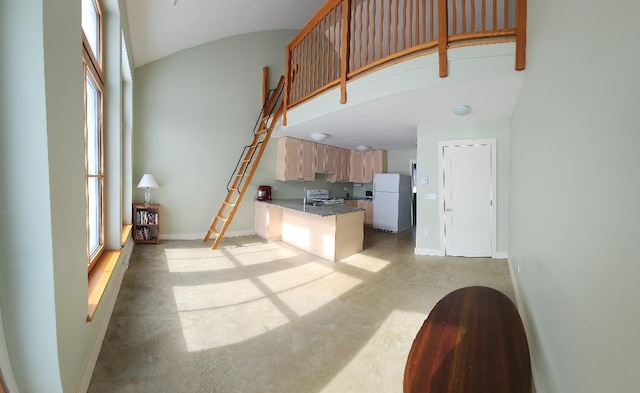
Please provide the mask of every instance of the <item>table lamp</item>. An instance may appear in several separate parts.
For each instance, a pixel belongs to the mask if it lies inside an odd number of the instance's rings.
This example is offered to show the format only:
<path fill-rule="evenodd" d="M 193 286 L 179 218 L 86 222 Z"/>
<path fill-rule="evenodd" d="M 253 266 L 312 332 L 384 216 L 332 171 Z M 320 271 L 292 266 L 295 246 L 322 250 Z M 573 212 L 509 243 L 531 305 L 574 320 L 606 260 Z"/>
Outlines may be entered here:
<path fill-rule="evenodd" d="M 150 190 L 151 188 L 155 189 L 159 188 L 158 184 L 152 174 L 144 174 L 138 184 L 136 188 L 145 188 L 145 192 L 144 203 L 149 205 L 150 201 Z"/>

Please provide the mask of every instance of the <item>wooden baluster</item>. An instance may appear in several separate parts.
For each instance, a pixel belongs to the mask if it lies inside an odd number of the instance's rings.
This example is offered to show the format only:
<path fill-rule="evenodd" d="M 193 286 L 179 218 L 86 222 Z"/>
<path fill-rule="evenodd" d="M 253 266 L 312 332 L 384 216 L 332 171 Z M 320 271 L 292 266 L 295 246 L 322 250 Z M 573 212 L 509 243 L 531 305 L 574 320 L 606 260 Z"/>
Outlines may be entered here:
<path fill-rule="evenodd" d="M 388 2 L 387 33 L 387 56 L 390 56 L 391 53 L 392 26 L 392 8 L 391 10 L 393 0 L 389 0 Z"/>
<path fill-rule="evenodd" d="M 430 0 L 430 41 L 433 41 L 435 38 L 435 25 L 434 4 L 436 0 Z"/>
<path fill-rule="evenodd" d="M 467 20 L 466 17 L 466 0 L 462 0 L 462 13 L 461 11 L 462 17 L 462 32 L 463 34 L 466 33 Z"/>
<path fill-rule="evenodd" d="M 509 0 L 503 0 L 504 4 L 504 22 L 503 29 L 508 29 L 509 27 L 509 8 L 508 3 L 509 5 Z"/>
<path fill-rule="evenodd" d="M 377 4 L 377 0 L 373 0 L 373 11 L 371 19 L 370 17 L 371 22 L 372 32 L 372 41 L 371 39 L 372 45 L 371 43 L 372 51 L 372 62 L 376 60 L 376 40 L 375 42 L 377 28 L 376 30 L 376 18 Z"/>
<path fill-rule="evenodd" d="M 407 0 L 403 0 L 403 19 L 402 40 L 402 48 L 403 50 L 407 48 Z"/>
<path fill-rule="evenodd" d="M 526 60 L 526 30 L 527 8 L 527 0 L 517 0 L 516 7 L 516 63 L 515 70 L 525 70 Z"/>
<path fill-rule="evenodd" d="M 482 2 L 482 30 L 483 32 L 486 31 L 486 16 L 487 18 L 486 11 L 486 1 L 488 0 L 481 0 Z"/>
<path fill-rule="evenodd" d="M 439 35 L 438 39 L 439 43 L 438 50 L 439 48 L 439 76 L 443 78 L 448 75 L 447 52 L 448 41 L 447 16 L 447 0 L 438 0 L 439 30 Z"/>
<path fill-rule="evenodd" d="M 395 46 L 394 52 L 395 54 L 398 50 L 398 42 L 400 33 L 399 24 L 399 13 L 400 9 L 399 8 L 400 0 L 395 0 L 396 4 L 395 25 L 394 33 L 395 37 Z"/>
<path fill-rule="evenodd" d="M 343 49 L 341 65 L 341 104 L 345 104 L 347 101 L 346 87 L 348 70 L 348 59 L 350 55 L 349 47 L 350 33 L 350 20 L 351 0 L 343 0 L 342 5 L 342 23 L 343 27 L 342 38 L 342 47 Z"/>
<path fill-rule="evenodd" d="M 379 47 L 380 59 L 384 58 L 384 49 L 383 45 L 384 29 L 384 0 L 381 0 L 380 8 L 379 29 Z"/>
<path fill-rule="evenodd" d="M 452 19 L 452 35 L 454 35 L 458 34 L 457 27 L 457 0 L 453 0 Z"/>
<path fill-rule="evenodd" d="M 475 32 L 475 0 L 471 0 L 471 32 Z"/>
<path fill-rule="evenodd" d="M 494 31 L 497 30 L 497 0 L 493 0 L 493 23 L 492 27 Z"/>

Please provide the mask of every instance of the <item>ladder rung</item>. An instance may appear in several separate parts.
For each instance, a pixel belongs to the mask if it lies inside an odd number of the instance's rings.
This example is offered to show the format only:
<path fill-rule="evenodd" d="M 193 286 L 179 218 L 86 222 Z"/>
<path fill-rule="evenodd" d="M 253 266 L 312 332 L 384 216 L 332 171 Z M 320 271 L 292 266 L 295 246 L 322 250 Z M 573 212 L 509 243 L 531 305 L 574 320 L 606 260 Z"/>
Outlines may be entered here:
<path fill-rule="evenodd" d="M 222 203 L 229 206 L 235 206 L 235 202 L 233 203 L 225 201 Z"/>
<path fill-rule="evenodd" d="M 222 221 L 226 221 L 228 218 L 229 217 L 220 216 L 222 215 L 217 215 L 216 218 Z"/>

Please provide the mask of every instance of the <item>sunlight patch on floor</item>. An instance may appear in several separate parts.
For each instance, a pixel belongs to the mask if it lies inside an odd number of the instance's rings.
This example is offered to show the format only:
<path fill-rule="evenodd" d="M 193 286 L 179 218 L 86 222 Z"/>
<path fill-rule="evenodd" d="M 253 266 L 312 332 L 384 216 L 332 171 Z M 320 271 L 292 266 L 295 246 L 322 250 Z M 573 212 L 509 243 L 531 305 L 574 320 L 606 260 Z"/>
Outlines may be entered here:
<path fill-rule="evenodd" d="M 374 391 L 385 392 L 398 391 L 403 384 L 404 368 L 412 342 L 406 338 L 415 335 L 426 317 L 424 314 L 399 310 L 393 310 L 382 323 L 374 334 L 355 356 L 350 360 L 327 386 L 322 390 L 327 392 L 348 391 Z M 363 383 L 373 383 L 369 386 L 363 386 Z M 384 381 L 384 386 L 379 385 L 380 381 Z"/>
<path fill-rule="evenodd" d="M 257 300 L 230 307 L 216 308 L 188 312 L 179 312 L 179 316 L 184 339 L 188 352 L 200 351 L 222 347 L 252 339 L 289 322 L 289 320 L 269 298 L 262 298 Z"/>
<path fill-rule="evenodd" d="M 238 280 L 216 283 L 196 285 L 174 286 L 173 289 L 176 306 L 178 311 L 190 311 L 231 306 L 251 301 L 265 297 L 264 293 L 258 289 L 250 279 Z"/>
<path fill-rule="evenodd" d="M 276 261 L 293 257 L 299 255 L 292 250 L 280 247 L 275 249 L 265 249 L 260 247 L 249 253 L 245 253 L 233 254 L 236 261 L 244 266 L 254 265 Z"/>
<path fill-rule="evenodd" d="M 362 282 L 362 280 L 341 272 L 334 272 L 328 275 L 304 285 L 296 287 L 290 290 L 281 293 L 277 296 L 299 316 L 306 315 L 335 300 L 341 295 L 352 289 Z"/>
<path fill-rule="evenodd" d="M 360 253 L 349 257 L 341 261 L 342 264 L 356 267 L 360 269 L 366 270 L 370 272 L 376 273 L 388 266 L 391 262 L 385 260 L 370 256 Z"/>
<path fill-rule="evenodd" d="M 330 274 L 335 270 L 321 264 L 315 263 L 308 263 L 306 264 L 297 266 L 292 268 L 263 275 L 256 277 L 266 286 L 275 293 L 281 292 L 296 287 L 307 284 Z"/>

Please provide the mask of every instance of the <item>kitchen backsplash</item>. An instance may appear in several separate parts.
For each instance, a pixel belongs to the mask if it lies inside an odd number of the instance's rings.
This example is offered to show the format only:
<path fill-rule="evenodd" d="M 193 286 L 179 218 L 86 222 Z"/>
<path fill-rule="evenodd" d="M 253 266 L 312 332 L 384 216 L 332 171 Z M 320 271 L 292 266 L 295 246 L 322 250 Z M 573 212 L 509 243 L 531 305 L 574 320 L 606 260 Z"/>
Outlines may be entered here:
<path fill-rule="evenodd" d="M 369 183 L 354 183 L 353 186 L 353 194 L 352 194 L 354 198 L 365 198 L 366 196 L 366 191 L 372 191 L 373 189 L 373 184 Z"/>
<path fill-rule="evenodd" d="M 282 181 L 274 181 L 271 185 L 273 189 L 272 194 L 272 199 L 302 199 L 305 194 L 305 189 L 318 188 L 328 189 L 332 198 L 346 198 L 348 192 L 350 198 L 354 197 L 354 188 L 353 183 L 327 183 L 325 174 L 316 174 L 316 181 L 312 182 Z M 364 198 L 364 191 L 362 191 L 363 196 Z M 257 185 L 256 187 L 256 194 L 257 192 Z"/>

